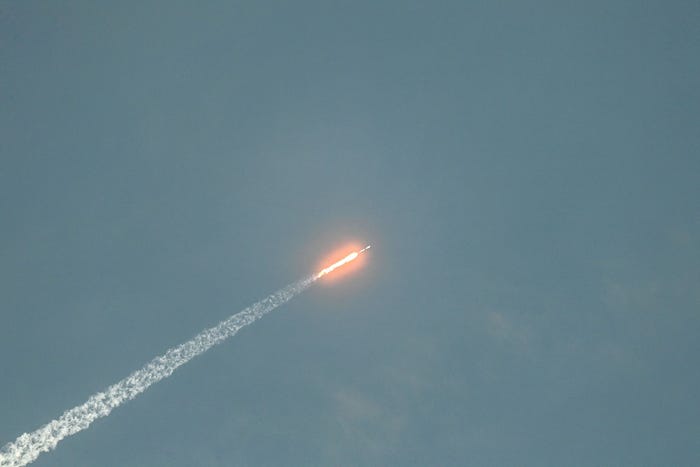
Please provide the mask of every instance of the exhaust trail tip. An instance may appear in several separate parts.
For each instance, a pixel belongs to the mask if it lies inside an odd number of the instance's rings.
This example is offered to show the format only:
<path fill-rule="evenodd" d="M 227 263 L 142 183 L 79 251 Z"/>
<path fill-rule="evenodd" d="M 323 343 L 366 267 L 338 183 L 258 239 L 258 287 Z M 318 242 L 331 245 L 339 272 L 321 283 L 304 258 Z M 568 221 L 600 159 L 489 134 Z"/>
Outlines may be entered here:
<path fill-rule="evenodd" d="M 370 249 L 371 247 L 372 246 L 368 244 L 367 246 L 366 246 L 357 253 L 361 253 L 365 251 Z"/>

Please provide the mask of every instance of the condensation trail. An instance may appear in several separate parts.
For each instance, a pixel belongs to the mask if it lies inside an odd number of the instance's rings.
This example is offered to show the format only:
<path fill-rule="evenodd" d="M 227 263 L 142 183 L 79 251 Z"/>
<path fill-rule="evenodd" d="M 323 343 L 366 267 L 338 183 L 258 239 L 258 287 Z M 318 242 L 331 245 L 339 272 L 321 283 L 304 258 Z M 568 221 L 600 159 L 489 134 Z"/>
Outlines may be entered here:
<path fill-rule="evenodd" d="M 305 290 L 319 278 L 348 263 L 370 248 L 369 245 L 358 252 L 354 252 L 321 271 L 281 289 L 211 328 L 204 330 L 190 340 L 176 347 L 170 349 L 163 355 L 155 358 L 143 367 L 124 379 L 109 387 L 105 391 L 94 394 L 84 403 L 65 412 L 59 417 L 31 433 L 26 433 L 20 436 L 13 442 L 6 444 L 0 451 L 0 467 L 20 467 L 32 462 L 42 453 L 54 449 L 62 439 L 86 429 L 96 419 L 109 415 L 112 410 L 125 402 L 134 398 L 153 384 L 169 376 L 180 366 L 237 333 L 241 328 L 250 324 Z"/>
<path fill-rule="evenodd" d="M 155 358 L 143 367 L 104 391 L 92 395 L 86 402 L 63 413 L 59 418 L 52 421 L 33 432 L 21 435 L 13 442 L 6 444 L 0 451 L 0 467 L 19 467 L 34 461 L 41 453 L 51 451 L 62 439 L 86 429 L 96 419 L 109 415 L 112 410 L 125 402 L 134 398 L 153 384 L 169 376 L 180 366 L 237 333 L 241 328 L 250 324 L 305 290 L 326 272 L 322 271 L 277 291 L 266 298 L 210 328 L 203 331 L 190 340 L 169 350 L 163 355 Z"/>

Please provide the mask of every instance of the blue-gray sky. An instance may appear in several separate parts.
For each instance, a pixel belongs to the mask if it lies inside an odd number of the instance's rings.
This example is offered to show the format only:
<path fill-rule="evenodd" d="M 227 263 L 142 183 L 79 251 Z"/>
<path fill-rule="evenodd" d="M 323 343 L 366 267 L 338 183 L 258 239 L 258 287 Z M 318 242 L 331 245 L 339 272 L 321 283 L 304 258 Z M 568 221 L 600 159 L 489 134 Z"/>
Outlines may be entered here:
<path fill-rule="evenodd" d="M 310 273 L 327 252 L 351 239 L 375 245 L 365 269 L 331 286 L 317 286 L 187 366 L 38 460 L 36 466 L 425 465 L 700 465 L 700 182 L 700 5 L 694 1 L 603 1 L 581 2 L 258 2 L 0 2 L 0 444 L 39 427 L 169 348 L 284 285 Z"/>

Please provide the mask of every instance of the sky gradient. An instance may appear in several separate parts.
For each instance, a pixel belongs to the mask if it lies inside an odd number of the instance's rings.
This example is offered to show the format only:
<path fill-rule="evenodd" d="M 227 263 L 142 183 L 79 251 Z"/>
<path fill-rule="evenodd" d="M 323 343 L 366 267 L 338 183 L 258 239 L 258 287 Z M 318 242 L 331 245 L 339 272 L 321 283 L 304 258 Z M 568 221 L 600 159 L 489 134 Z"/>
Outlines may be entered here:
<path fill-rule="evenodd" d="M 179 370 L 169 378 L 38 459 L 36 466 L 511 465 L 700 465 L 700 152 L 700 3 L 691 1 L 607 1 L 581 2 L 258 2 L 0 2 L 0 445 L 39 427 L 174 346 L 283 286 L 312 273 L 327 253 L 349 242 L 372 243 L 363 268 L 337 282 L 320 284 Z"/>

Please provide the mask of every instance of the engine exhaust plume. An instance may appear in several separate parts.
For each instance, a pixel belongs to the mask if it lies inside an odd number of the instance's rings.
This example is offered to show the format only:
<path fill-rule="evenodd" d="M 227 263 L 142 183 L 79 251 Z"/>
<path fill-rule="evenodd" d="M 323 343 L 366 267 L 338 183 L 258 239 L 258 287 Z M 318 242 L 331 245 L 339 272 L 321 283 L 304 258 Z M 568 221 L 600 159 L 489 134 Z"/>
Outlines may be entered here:
<path fill-rule="evenodd" d="M 342 259 L 323 269 L 315 275 L 315 279 L 320 278 L 328 274 L 338 268 L 354 260 L 362 253 L 371 248 L 371 245 L 368 245 L 361 249 L 362 250 L 352 252 Z"/>

